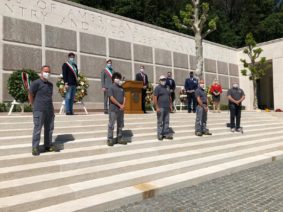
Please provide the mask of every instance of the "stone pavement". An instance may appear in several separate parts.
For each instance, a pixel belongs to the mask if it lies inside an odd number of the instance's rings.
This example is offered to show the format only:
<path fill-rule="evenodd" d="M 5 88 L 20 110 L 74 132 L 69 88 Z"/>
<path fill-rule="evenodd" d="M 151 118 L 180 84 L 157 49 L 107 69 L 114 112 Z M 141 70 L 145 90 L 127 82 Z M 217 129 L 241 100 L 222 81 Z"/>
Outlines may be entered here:
<path fill-rule="evenodd" d="M 110 212 L 189 212 L 194 211 L 203 212 L 207 211 L 236 212 L 276 212 L 283 211 L 283 160 L 279 160 L 268 164 L 249 169 L 230 175 L 222 177 L 190 187 L 185 188 L 166 194 L 158 196 L 154 198 L 145 200 L 141 202 L 120 207 L 122 208 L 109 211 Z"/>

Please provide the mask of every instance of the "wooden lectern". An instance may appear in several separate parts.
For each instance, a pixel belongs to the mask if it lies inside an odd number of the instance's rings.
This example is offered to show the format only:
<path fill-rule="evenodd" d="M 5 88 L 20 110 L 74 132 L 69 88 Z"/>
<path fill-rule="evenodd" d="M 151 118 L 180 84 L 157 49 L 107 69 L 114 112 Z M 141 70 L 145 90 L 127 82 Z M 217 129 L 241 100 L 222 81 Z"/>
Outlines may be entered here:
<path fill-rule="evenodd" d="M 142 108 L 142 94 L 143 82 L 139 81 L 127 81 L 121 86 L 124 88 L 125 92 L 126 99 L 125 112 L 127 114 L 141 114 L 143 113 Z"/>

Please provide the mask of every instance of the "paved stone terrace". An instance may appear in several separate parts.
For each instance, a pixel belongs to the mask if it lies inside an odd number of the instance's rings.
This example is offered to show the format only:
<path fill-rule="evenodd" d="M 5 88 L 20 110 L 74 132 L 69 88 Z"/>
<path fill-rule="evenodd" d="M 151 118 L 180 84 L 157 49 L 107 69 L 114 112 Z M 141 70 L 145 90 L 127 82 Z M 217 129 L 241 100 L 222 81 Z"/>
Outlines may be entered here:
<path fill-rule="evenodd" d="M 215 211 L 228 212 L 279 212 L 283 211 L 283 160 L 279 160 L 271 163 L 253 168 L 230 175 L 222 177 L 194 186 L 182 189 L 163 195 L 137 203 L 121 207 L 121 208 L 109 211 L 110 212 L 206 212 Z"/>

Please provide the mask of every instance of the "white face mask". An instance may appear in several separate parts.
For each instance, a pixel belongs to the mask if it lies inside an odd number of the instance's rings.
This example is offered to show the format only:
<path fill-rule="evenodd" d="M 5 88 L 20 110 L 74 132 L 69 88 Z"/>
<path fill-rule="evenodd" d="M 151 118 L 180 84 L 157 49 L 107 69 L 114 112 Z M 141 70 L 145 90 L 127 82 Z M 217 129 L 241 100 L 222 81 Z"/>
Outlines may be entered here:
<path fill-rule="evenodd" d="M 43 78 L 47 80 L 49 79 L 50 75 L 50 73 L 44 72 L 43 71 L 42 76 Z"/>
<path fill-rule="evenodd" d="M 166 83 L 166 81 L 160 81 L 160 84 L 164 86 Z"/>
<path fill-rule="evenodd" d="M 108 68 L 112 68 L 112 64 L 108 63 L 107 66 Z"/>
<path fill-rule="evenodd" d="M 71 57 L 70 56 L 69 61 L 74 62 L 75 60 L 75 58 Z"/>
<path fill-rule="evenodd" d="M 144 69 L 140 69 L 140 72 L 144 73 Z"/>
<path fill-rule="evenodd" d="M 205 88 L 205 84 L 200 84 L 199 86 L 204 89 Z"/>
<path fill-rule="evenodd" d="M 122 84 L 121 83 L 121 80 L 116 78 L 115 80 L 114 78 L 114 83 L 118 85 Z"/>
<path fill-rule="evenodd" d="M 233 83 L 233 88 L 238 88 L 239 86 L 239 85 L 235 83 L 234 85 Z"/>

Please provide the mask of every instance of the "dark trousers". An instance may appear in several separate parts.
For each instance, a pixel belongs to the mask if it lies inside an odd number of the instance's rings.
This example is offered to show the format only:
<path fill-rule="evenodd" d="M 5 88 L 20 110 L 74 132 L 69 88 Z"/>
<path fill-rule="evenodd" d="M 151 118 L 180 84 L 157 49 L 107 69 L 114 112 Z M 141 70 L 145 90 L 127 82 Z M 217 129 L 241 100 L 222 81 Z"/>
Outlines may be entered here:
<path fill-rule="evenodd" d="M 170 134 L 169 127 L 169 123 L 170 109 L 168 108 L 160 108 L 160 112 L 157 113 L 157 137 L 166 136 Z"/>
<path fill-rule="evenodd" d="M 197 111 L 196 110 L 196 104 L 197 106 L 196 101 L 195 93 L 194 92 L 192 93 L 187 93 L 188 107 L 188 112 L 191 112 L 192 108 L 191 109 L 191 104 L 193 104 L 193 112 Z"/>
<path fill-rule="evenodd" d="M 116 111 L 110 111 L 109 114 L 109 118 L 108 131 L 107 138 L 108 140 L 112 140 L 113 138 L 113 134 L 115 123 L 116 121 L 117 123 L 117 138 L 122 138 L 122 129 L 124 126 L 124 111 L 120 110 Z"/>
<path fill-rule="evenodd" d="M 142 109 L 145 113 L 146 111 L 146 105 L 145 107 L 146 103 L 146 98 L 147 92 L 146 94 L 146 89 L 142 89 Z"/>
<path fill-rule="evenodd" d="M 230 128 L 238 128 L 236 129 L 240 128 L 241 111 L 241 104 L 240 106 L 235 104 L 231 104 L 229 105 L 230 111 Z M 236 125 L 235 122 L 235 118 L 236 120 Z"/>
<path fill-rule="evenodd" d="M 107 112 L 108 112 L 109 100 L 108 94 L 108 90 L 107 88 L 104 92 L 104 111 Z"/>
<path fill-rule="evenodd" d="M 206 126 L 207 122 L 207 113 L 204 108 L 198 105 L 196 109 L 196 117 L 195 128 L 195 132 L 199 132 L 204 133 L 209 131 Z"/>
<path fill-rule="evenodd" d="M 32 141 L 32 147 L 37 148 L 39 147 L 40 141 L 41 132 L 43 125 L 44 127 L 44 146 L 48 148 L 49 147 L 51 146 L 52 142 L 52 136 L 54 128 L 54 112 L 52 111 L 34 111 L 33 113 L 33 117 L 34 127 Z"/>
<path fill-rule="evenodd" d="M 69 87 L 66 93 L 65 100 L 65 107 L 66 113 L 73 113 L 73 107 L 76 91 L 76 86 L 69 86 Z"/>
<path fill-rule="evenodd" d="M 175 99 L 175 91 L 173 91 L 172 93 L 171 91 L 171 95 L 172 103 L 173 103 Z"/>

